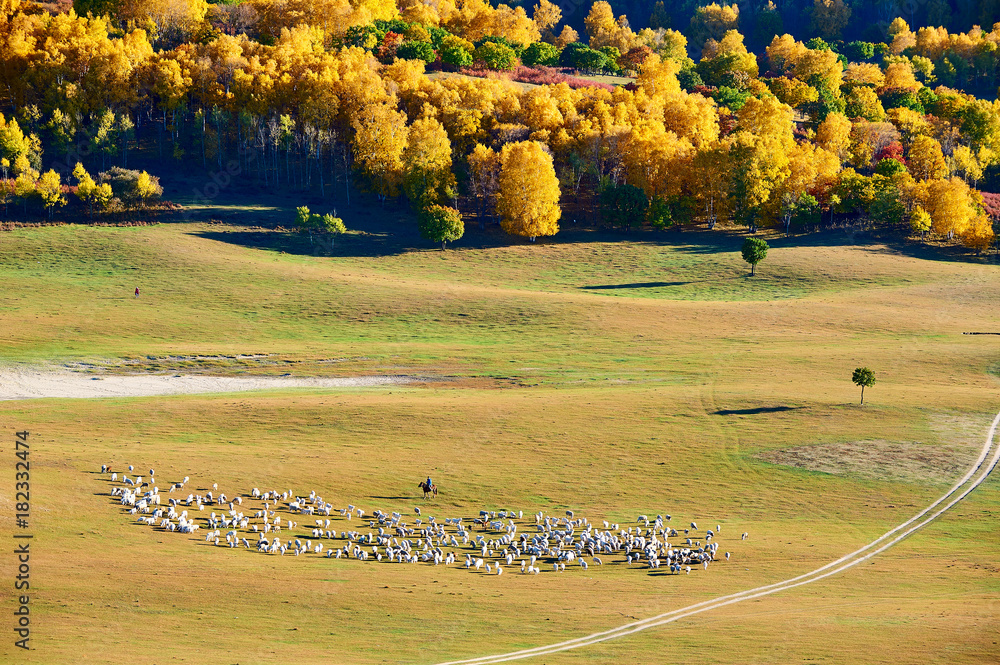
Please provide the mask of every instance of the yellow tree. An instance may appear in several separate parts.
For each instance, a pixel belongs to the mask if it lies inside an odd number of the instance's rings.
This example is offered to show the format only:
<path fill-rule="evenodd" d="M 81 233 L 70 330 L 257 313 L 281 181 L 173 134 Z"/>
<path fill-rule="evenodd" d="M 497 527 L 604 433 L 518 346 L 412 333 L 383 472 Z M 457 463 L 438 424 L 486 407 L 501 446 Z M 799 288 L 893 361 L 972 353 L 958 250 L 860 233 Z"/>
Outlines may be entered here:
<path fill-rule="evenodd" d="M 500 154 L 499 192 L 497 198 L 497 211 L 501 218 L 501 226 L 507 233 L 530 238 L 532 242 L 539 236 L 554 235 L 558 230 L 558 221 L 561 215 L 559 204 L 560 190 L 552 159 L 541 143 L 534 141 L 524 141 L 505 145 Z"/>
<path fill-rule="evenodd" d="M 694 152 L 691 143 L 685 139 L 679 139 L 675 133 L 666 131 L 661 123 L 644 119 L 634 126 L 620 148 L 629 183 L 643 189 L 648 198 L 661 197 L 677 194 L 681 183 L 681 175 L 687 171 Z"/>
<path fill-rule="evenodd" d="M 970 222 L 969 226 L 961 236 L 963 244 L 974 249 L 979 253 L 988 248 L 993 241 L 995 237 L 992 224 L 989 218 L 983 213 L 980 213 Z"/>
<path fill-rule="evenodd" d="M 386 104 L 379 103 L 370 105 L 360 110 L 352 120 L 352 125 L 355 131 L 353 146 L 355 158 L 372 180 L 378 196 L 383 202 L 387 197 L 395 194 L 399 179 L 404 170 L 402 156 L 407 144 L 408 131 L 405 115 Z"/>
<path fill-rule="evenodd" d="M 793 70 L 794 76 L 800 80 L 812 82 L 814 76 L 833 94 L 839 96 L 843 78 L 843 66 L 836 53 L 831 50 L 807 49 L 795 63 Z"/>
<path fill-rule="evenodd" d="M 932 220 L 928 212 L 918 205 L 912 209 L 910 218 L 911 230 L 921 233 L 921 237 L 932 228 Z"/>
<path fill-rule="evenodd" d="M 27 210 L 27 204 L 30 199 L 37 195 L 36 183 L 40 173 L 32 167 L 25 155 L 20 155 L 14 162 L 14 172 L 17 176 L 14 183 L 14 194 L 21 201 L 25 211 Z"/>
<path fill-rule="evenodd" d="M 961 173 L 967 184 L 971 180 L 974 186 L 982 176 L 984 169 L 984 165 L 980 162 L 976 154 L 967 146 L 959 146 L 955 148 L 949 160 L 950 169 L 952 173 Z"/>
<path fill-rule="evenodd" d="M 845 115 L 834 112 L 829 114 L 818 127 L 815 139 L 817 143 L 825 149 L 837 155 L 842 162 L 849 156 L 850 139 L 852 126 L 851 122 Z"/>
<path fill-rule="evenodd" d="M 880 122 L 885 119 L 885 112 L 880 100 L 874 90 L 866 86 L 856 86 L 846 95 L 846 113 L 849 117 L 865 119 L 872 122 Z"/>
<path fill-rule="evenodd" d="M 845 82 L 857 85 L 866 85 L 875 88 L 880 88 L 884 86 L 885 80 L 885 76 L 882 70 L 878 65 L 871 63 L 850 63 L 844 73 L 844 78 Z"/>
<path fill-rule="evenodd" d="M 934 132 L 930 123 L 924 115 L 906 107 L 891 108 L 887 113 L 888 119 L 894 124 L 903 135 L 905 143 L 910 143 L 917 135 L 930 135 Z"/>
<path fill-rule="evenodd" d="M 806 103 L 818 101 L 818 91 L 814 88 L 803 82 L 798 80 L 785 77 L 776 77 L 768 81 L 768 86 L 773 94 L 782 102 L 789 105 L 793 108 L 797 108 Z"/>
<path fill-rule="evenodd" d="M 42 200 L 43 206 L 46 210 L 50 219 L 51 219 L 53 211 L 56 206 L 64 206 L 67 201 L 62 192 L 60 177 L 58 173 L 51 169 L 41 176 L 37 184 L 37 191 Z"/>
<path fill-rule="evenodd" d="M 646 59 L 636 80 L 637 85 L 650 97 L 659 95 L 664 96 L 679 93 L 681 89 L 676 75 L 680 70 L 680 65 L 672 60 L 663 60 L 656 54 L 652 54 Z"/>
<path fill-rule="evenodd" d="M 553 28 L 558 24 L 562 17 L 562 11 L 558 5 L 554 4 L 548 0 L 540 0 L 534 7 L 532 19 L 536 25 L 539 32 L 550 41 L 554 39 Z"/>
<path fill-rule="evenodd" d="M 636 36 L 630 28 L 626 16 L 621 16 L 616 20 L 609 2 L 602 0 L 594 3 L 585 21 L 590 47 L 596 49 L 607 46 L 612 46 L 618 48 L 620 52 L 625 53 L 636 45 Z"/>
<path fill-rule="evenodd" d="M 890 49 L 892 53 L 898 55 L 908 48 L 916 45 L 916 36 L 910 29 L 907 23 L 901 17 L 897 17 L 891 22 L 888 33 L 891 38 Z"/>
<path fill-rule="evenodd" d="M 733 182 L 732 171 L 733 166 L 729 153 L 729 142 L 717 141 L 703 147 L 693 159 L 691 177 L 691 187 L 695 197 L 704 213 L 704 218 L 710 229 L 714 228 L 717 221 L 729 219 L 733 206 L 731 191 Z"/>
<path fill-rule="evenodd" d="M 968 231 L 980 212 L 971 196 L 970 188 L 959 178 L 955 177 L 949 179 L 931 180 L 916 194 L 918 202 L 930 215 L 934 232 L 952 237 L 956 235 L 961 236 Z"/>
<path fill-rule="evenodd" d="M 417 208 L 422 208 L 436 204 L 440 204 L 455 196 L 456 183 L 452 170 L 451 143 L 442 124 L 434 118 L 426 115 L 413 122 L 409 129 L 407 146 L 403 153 L 403 161 L 406 170 L 404 184 L 407 195 Z"/>
<path fill-rule="evenodd" d="M 88 215 L 92 216 L 95 205 L 102 209 L 109 203 L 113 195 L 110 184 L 107 183 L 97 184 L 79 161 L 73 171 L 73 175 L 77 180 L 78 184 L 76 194 L 79 199 L 88 206 Z"/>
<path fill-rule="evenodd" d="M 485 227 L 485 217 L 487 209 L 492 212 L 496 210 L 496 199 L 499 188 L 500 164 L 500 157 L 495 151 L 477 143 L 467 159 L 469 166 L 469 181 L 471 193 L 475 198 L 479 206 L 479 215 L 481 222 L 481 226 Z"/>
<path fill-rule="evenodd" d="M 768 60 L 771 64 L 771 68 L 776 72 L 783 73 L 791 73 L 799 59 L 804 55 L 807 49 L 802 43 L 797 41 L 788 33 L 781 36 L 775 36 L 765 50 Z"/>
<path fill-rule="evenodd" d="M 909 168 L 914 177 L 923 180 L 942 178 L 948 174 L 948 168 L 940 144 L 934 138 L 927 136 L 916 136 L 911 144 L 909 152 Z"/>
<path fill-rule="evenodd" d="M 719 40 L 728 30 L 738 30 L 739 14 L 739 8 L 737 4 L 727 5 L 714 2 L 706 6 L 696 8 L 691 20 L 691 30 L 692 38 L 695 44 L 702 44 L 709 38 Z"/>
<path fill-rule="evenodd" d="M 597 0 L 592 6 L 584 21 L 592 48 L 599 48 L 607 43 L 610 35 L 616 31 L 617 27 L 613 11 L 610 4 L 603 0 Z"/>
<path fill-rule="evenodd" d="M 835 154 L 808 142 L 795 143 L 789 153 L 789 174 L 777 187 L 773 199 L 781 202 L 781 216 L 788 235 L 795 208 L 807 193 L 819 197 L 820 193 L 829 191 L 835 184 L 841 163 Z"/>
<path fill-rule="evenodd" d="M 761 100 L 751 97 L 739 112 L 737 130 L 731 136 L 730 154 L 733 161 L 733 188 L 735 210 L 740 221 L 748 225 L 753 232 L 758 225 L 761 217 L 773 217 L 777 215 L 781 197 L 773 195 L 790 173 L 789 158 L 795 143 L 793 136 L 792 110 L 772 96 Z"/>
<path fill-rule="evenodd" d="M 885 70 L 885 79 L 883 85 L 883 89 L 901 89 L 914 91 L 922 87 L 915 77 L 912 66 L 909 62 L 895 62 L 888 65 Z"/>

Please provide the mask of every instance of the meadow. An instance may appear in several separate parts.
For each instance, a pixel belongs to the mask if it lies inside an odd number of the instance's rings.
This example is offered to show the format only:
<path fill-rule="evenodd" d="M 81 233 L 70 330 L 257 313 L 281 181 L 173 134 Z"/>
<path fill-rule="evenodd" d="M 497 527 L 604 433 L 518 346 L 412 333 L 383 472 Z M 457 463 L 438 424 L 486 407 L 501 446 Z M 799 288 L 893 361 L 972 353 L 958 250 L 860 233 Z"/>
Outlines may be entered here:
<path fill-rule="evenodd" d="M 403 386 L 124 399 L 0 401 L 3 430 L 32 430 L 34 663 L 149 661 L 154 662 L 436 663 L 556 642 L 806 572 L 866 543 L 938 498 L 975 457 L 997 406 L 998 337 L 961 335 L 965 331 L 999 331 L 996 263 L 829 234 L 771 239 L 772 251 L 752 279 L 739 256 L 737 235 L 721 231 L 614 237 L 575 229 L 540 244 L 502 244 L 475 230 L 448 252 L 426 249 L 392 221 L 350 234 L 330 256 L 313 256 L 305 240 L 239 219 L 239 211 L 222 221 L 116 228 L 72 226 L 20 229 L 0 234 L 0 363 L 68 365 L 96 373 L 129 371 L 413 376 L 417 382 Z M 203 537 L 142 528 L 108 499 L 109 484 L 97 471 L 105 464 L 153 467 L 167 483 L 190 475 L 192 488 L 316 490 L 333 504 L 470 518 L 483 508 L 577 513 L 632 525 L 639 514 L 671 513 L 676 521 L 723 525 L 720 542 L 734 557 L 691 575 L 669 576 L 620 563 L 535 576 L 488 576 L 452 567 L 271 556 L 206 544 Z M 1000 487 L 994 478 L 935 523 L 867 564 L 812 585 L 726 608 L 617 640 L 525 663 L 679 662 L 983 663 L 999 660 L 998 632 Z M 879 376 L 860 407 L 850 371 L 863 364 Z M 11 474 L 5 474 L 0 496 L 2 531 L 13 530 Z M 425 503 L 415 485 L 430 473 L 442 492 Z M 7 639 L 0 646 L 3 662 L 22 660 Z"/>

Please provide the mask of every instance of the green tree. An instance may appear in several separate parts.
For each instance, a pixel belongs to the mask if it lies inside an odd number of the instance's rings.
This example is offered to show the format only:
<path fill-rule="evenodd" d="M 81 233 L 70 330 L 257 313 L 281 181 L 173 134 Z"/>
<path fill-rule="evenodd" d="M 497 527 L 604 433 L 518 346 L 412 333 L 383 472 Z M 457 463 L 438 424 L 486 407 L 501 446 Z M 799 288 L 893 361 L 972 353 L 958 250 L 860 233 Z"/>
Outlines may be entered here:
<path fill-rule="evenodd" d="M 544 42 L 536 42 L 531 44 L 527 47 L 522 55 L 522 63 L 527 66 L 532 67 L 540 65 L 545 66 L 556 66 L 559 64 L 560 50 L 554 45 Z"/>
<path fill-rule="evenodd" d="M 786 236 L 790 234 L 790 230 L 793 224 L 802 228 L 818 225 L 820 221 L 820 206 L 815 197 L 807 193 L 796 196 L 786 194 L 782 199 L 782 219 L 784 223 Z"/>
<path fill-rule="evenodd" d="M 407 41 L 400 45 L 396 52 L 396 57 L 401 59 L 416 60 L 421 60 L 428 63 L 434 62 L 437 56 L 432 45 L 429 43 L 421 41 Z"/>
<path fill-rule="evenodd" d="M 872 42 L 856 41 L 852 41 L 844 46 L 843 52 L 851 61 L 860 62 L 872 59 L 875 53 L 875 46 Z"/>
<path fill-rule="evenodd" d="M 322 215 L 311 213 L 307 206 L 297 207 L 297 214 L 295 222 L 296 230 L 302 233 L 308 233 L 311 245 L 314 245 L 316 237 L 329 242 L 330 249 L 333 249 L 335 236 L 346 232 L 346 227 L 341 219 L 329 213 Z"/>
<path fill-rule="evenodd" d="M 751 265 L 751 275 L 755 275 L 755 266 L 760 262 L 766 258 L 767 253 L 769 246 L 763 239 L 752 237 L 747 237 L 744 241 L 741 252 L 744 261 Z"/>
<path fill-rule="evenodd" d="M 605 57 L 604 69 L 609 73 L 614 74 L 621 74 L 621 67 L 617 64 L 622 55 L 621 52 L 616 46 L 602 46 L 599 50 Z"/>
<path fill-rule="evenodd" d="M 647 213 L 647 218 L 653 228 L 660 230 L 664 230 L 678 224 L 688 223 L 694 218 L 695 214 L 696 203 L 693 197 L 681 194 L 664 198 L 658 196 L 653 198 L 649 205 Z"/>
<path fill-rule="evenodd" d="M 475 60 L 483 63 L 487 68 L 497 70 L 509 70 L 514 68 L 517 64 L 517 56 L 514 50 L 505 44 L 490 41 L 484 43 L 475 49 Z"/>
<path fill-rule="evenodd" d="M 428 240 L 441 243 L 442 250 L 446 249 L 446 242 L 459 240 L 464 234 L 464 224 L 459 211 L 454 208 L 438 205 L 433 205 L 421 210 L 418 216 L 418 223 L 421 236 Z"/>
<path fill-rule="evenodd" d="M 471 53 L 460 45 L 451 45 L 443 48 L 440 52 L 440 56 L 442 63 L 452 66 L 456 68 L 469 67 L 473 64 L 473 57 Z"/>
<path fill-rule="evenodd" d="M 670 17 L 665 8 L 663 0 L 659 0 L 655 3 L 649 19 L 649 27 L 654 30 L 662 28 L 669 28 L 671 22 Z"/>
<path fill-rule="evenodd" d="M 606 57 L 604 53 L 591 49 L 586 45 L 579 42 L 574 42 L 566 46 L 561 53 L 559 64 L 563 66 L 570 67 L 584 71 L 598 71 L 604 68 L 606 61 Z"/>
<path fill-rule="evenodd" d="M 643 190 L 630 184 L 608 185 L 601 193 L 601 204 L 605 219 L 614 226 L 627 232 L 635 222 L 641 223 L 645 216 L 648 205 L 648 200 Z"/>
<path fill-rule="evenodd" d="M 875 374 L 872 370 L 866 367 L 859 367 L 854 370 L 852 377 L 853 383 L 861 387 L 861 404 L 863 405 L 864 388 L 873 386 L 876 381 Z"/>

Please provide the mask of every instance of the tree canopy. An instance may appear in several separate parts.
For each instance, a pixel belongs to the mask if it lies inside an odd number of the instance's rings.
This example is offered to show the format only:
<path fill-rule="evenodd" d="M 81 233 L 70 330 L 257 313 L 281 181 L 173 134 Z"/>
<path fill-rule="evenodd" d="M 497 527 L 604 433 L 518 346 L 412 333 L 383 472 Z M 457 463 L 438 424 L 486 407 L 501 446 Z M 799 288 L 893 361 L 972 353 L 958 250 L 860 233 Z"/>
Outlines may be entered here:
<path fill-rule="evenodd" d="M 751 275 L 754 275 L 756 265 L 766 258 L 769 247 L 767 243 L 763 239 L 752 237 L 747 237 L 744 241 L 741 250 L 742 257 L 744 261 L 751 265 L 752 270 Z"/>
<path fill-rule="evenodd" d="M 864 388 L 873 386 L 876 382 L 875 373 L 870 369 L 866 367 L 857 367 L 852 374 L 852 379 L 853 383 L 861 388 L 861 404 L 863 404 L 864 394 Z"/>

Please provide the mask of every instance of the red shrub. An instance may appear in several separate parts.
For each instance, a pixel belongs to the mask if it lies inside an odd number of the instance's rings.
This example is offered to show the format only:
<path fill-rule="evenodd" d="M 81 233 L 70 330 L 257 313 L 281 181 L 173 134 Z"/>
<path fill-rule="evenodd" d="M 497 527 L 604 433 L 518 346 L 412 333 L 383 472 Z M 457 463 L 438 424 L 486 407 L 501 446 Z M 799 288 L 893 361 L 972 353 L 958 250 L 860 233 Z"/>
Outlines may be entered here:
<path fill-rule="evenodd" d="M 396 56 L 396 52 L 398 48 L 404 41 L 404 36 L 394 32 L 390 31 L 385 34 L 382 42 L 376 50 L 376 57 L 382 62 L 391 63 Z"/>
<path fill-rule="evenodd" d="M 563 83 L 574 89 L 588 87 L 614 91 L 614 85 L 571 76 L 556 68 L 541 66 L 532 68 L 521 65 L 508 72 L 501 72 L 480 68 L 462 68 L 461 73 L 469 76 L 482 77 L 497 76 L 495 77 L 526 83 L 540 85 L 552 85 Z"/>
<path fill-rule="evenodd" d="M 903 156 L 904 152 L 902 144 L 898 141 L 894 141 L 877 153 L 873 162 L 877 163 L 881 160 L 887 158 L 895 159 L 905 166 L 907 163 Z"/>
<path fill-rule="evenodd" d="M 981 192 L 986 213 L 993 219 L 1000 219 L 1000 193 Z"/>

